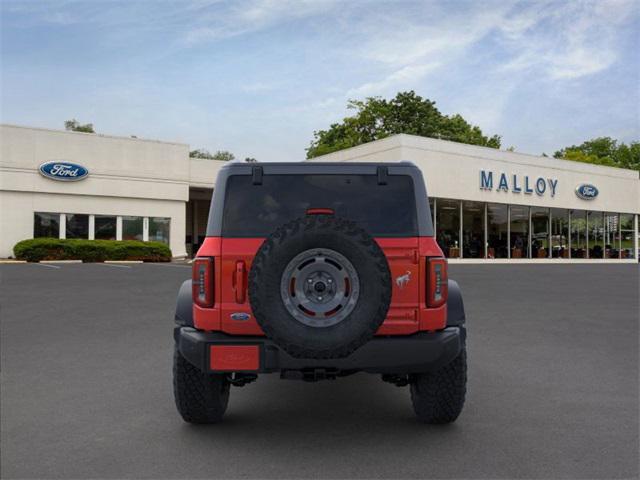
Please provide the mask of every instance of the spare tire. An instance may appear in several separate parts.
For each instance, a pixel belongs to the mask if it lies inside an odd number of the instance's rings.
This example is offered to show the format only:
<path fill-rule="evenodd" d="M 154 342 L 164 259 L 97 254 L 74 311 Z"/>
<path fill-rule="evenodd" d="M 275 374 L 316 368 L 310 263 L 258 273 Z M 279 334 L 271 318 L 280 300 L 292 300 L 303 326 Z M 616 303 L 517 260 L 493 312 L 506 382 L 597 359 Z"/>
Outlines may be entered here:
<path fill-rule="evenodd" d="M 391 298 L 391 277 L 386 257 L 371 235 L 351 221 L 327 215 L 308 215 L 281 226 L 266 239 L 259 249 L 253 261 L 249 276 L 249 297 L 254 316 L 266 335 L 293 356 L 301 358 L 338 358 L 346 356 L 371 339 L 387 315 Z"/>

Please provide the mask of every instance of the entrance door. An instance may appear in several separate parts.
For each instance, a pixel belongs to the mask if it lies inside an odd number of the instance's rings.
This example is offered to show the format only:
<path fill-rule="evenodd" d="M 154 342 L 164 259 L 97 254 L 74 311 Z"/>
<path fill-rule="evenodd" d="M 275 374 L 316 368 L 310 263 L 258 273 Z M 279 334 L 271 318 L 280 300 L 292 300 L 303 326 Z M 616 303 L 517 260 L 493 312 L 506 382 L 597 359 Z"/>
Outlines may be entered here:
<path fill-rule="evenodd" d="M 206 235 L 206 230 L 211 199 L 213 189 L 190 189 L 189 194 L 189 200 L 186 207 L 186 236 L 185 241 L 187 254 L 193 258 L 202 244 Z"/>

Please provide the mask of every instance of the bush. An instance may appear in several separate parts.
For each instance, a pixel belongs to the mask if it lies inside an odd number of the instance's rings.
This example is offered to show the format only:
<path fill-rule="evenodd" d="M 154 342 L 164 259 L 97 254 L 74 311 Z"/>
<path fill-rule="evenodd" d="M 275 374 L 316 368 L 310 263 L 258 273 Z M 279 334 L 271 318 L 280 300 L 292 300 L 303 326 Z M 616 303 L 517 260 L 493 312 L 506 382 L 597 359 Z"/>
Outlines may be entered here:
<path fill-rule="evenodd" d="M 99 240 L 41 238 L 20 241 L 13 248 L 15 258 L 32 262 L 43 260 L 81 260 L 85 262 L 101 262 L 107 260 L 129 260 L 153 262 L 165 262 L 170 261 L 172 256 L 170 248 L 163 243 L 157 242 Z"/>

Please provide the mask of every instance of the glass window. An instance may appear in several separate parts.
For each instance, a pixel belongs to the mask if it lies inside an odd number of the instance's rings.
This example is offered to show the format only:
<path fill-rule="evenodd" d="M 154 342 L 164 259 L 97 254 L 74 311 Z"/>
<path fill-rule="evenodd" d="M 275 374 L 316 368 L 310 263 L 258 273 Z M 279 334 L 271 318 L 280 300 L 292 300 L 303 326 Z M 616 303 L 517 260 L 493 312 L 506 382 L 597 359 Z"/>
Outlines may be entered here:
<path fill-rule="evenodd" d="M 636 254 L 634 251 L 634 237 L 635 233 L 634 228 L 634 215 L 630 214 L 620 214 L 621 240 L 621 254 L 622 258 L 635 258 Z"/>
<path fill-rule="evenodd" d="M 511 258 L 529 258 L 529 207 L 515 205 L 510 207 L 511 211 L 510 217 L 511 219 L 510 237 L 511 243 Z"/>
<path fill-rule="evenodd" d="M 586 212 L 581 210 L 573 210 L 571 213 L 571 230 L 570 234 L 571 238 L 571 258 L 587 258 L 586 221 Z"/>
<path fill-rule="evenodd" d="M 415 196 L 412 177 L 405 175 L 388 175 L 385 185 L 379 184 L 377 175 L 330 175 L 324 174 L 302 175 L 264 175 L 260 185 L 253 185 L 251 175 L 233 175 L 227 180 L 226 197 L 224 208 L 223 234 L 227 236 L 244 237 L 262 237 L 268 235 L 284 223 L 304 215 L 308 208 L 331 208 L 337 216 L 353 220 L 374 236 L 401 237 L 416 236 L 418 232 Z"/>
<path fill-rule="evenodd" d="M 460 244 L 459 240 L 460 228 L 460 202 L 455 200 L 439 199 L 437 201 L 437 215 L 436 213 L 437 227 L 436 238 L 438 243 L 443 251 L 444 255 L 449 258 L 460 258 Z"/>
<path fill-rule="evenodd" d="M 155 241 L 162 242 L 169 245 L 170 218 L 158 217 L 149 217 L 149 241 Z"/>
<path fill-rule="evenodd" d="M 484 227 L 485 223 L 484 214 L 484 203 L 476 202 L 469 202 L 465 201 L 463 204 L 463 258 L 484 258 Z"/>
<path fill-rule="evenodd" d="M 569 211 L 564 209 L 551 209 L 551 226 L 552 258 L 569 258 Z"/>
<path fill-rule="evenodd" d="M 110 240 L 116 240 L 117 222 L 116 216 L 95 215 L 94 220 L 95 233 L 94 236 L 95 239 Z"/>
<path fill-rule="evenodd" d="M 588 244 L 589 258 L 599 259 L 600 258 L 604 258 L 604 235 L 603 212 L 588 212 Z"/>
<path fill-rule="evenodd" d="M 612 259 L 620 258 L 620 246 L 619 223 L 619 219 L 618 214 L 612 213 L 604 213 L 604 238 L 605 258 Z"/>
<path fill-rule="evenodd" d="M 60 214 L 54 213 L 48 213 L 36 212 L 34 215 L 34 238 L 43 237 L 48 237 L 59 238 L 59 226 Z"/>
<path fill-rule="evenodd" d="M 123 216 L 122 219 L 122 240 L 143 240 L 143 217 Z"/>
<path fill-rule="evenodd" d="M 71 239 L 71 238 L 88 239 L 89 227 L 89 216 L 81 214 L 66 214 L 66 238 Z"/>
<path fill-rule="evenodd" d="M 508 242 L 507 238 L 508 232 L 508 206 L 500 204 L 487 204 L 487 258 L 508 258 Z"/>
<path fill-rule="evenodd" d="M 531 214 L 532 235 L 531 240 L 531 258 L 545 258 L 549 257 L 549 209 L 540 207 L 531 207 Z"/>

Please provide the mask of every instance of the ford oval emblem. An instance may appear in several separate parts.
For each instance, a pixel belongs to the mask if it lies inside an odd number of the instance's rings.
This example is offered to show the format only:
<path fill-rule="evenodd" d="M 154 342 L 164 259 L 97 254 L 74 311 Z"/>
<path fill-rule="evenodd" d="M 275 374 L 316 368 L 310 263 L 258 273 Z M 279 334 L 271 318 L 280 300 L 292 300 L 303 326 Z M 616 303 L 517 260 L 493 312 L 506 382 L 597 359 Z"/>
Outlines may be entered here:
<path fill-rule="evenodd" d="M 42 175 L 48 178 L 59 181 L 78 181 L 87 177 L 89 173 L 87 169 L 81 165 L 70 162 L 62 161 L 50 161 L 40 165 L 39 170 Z"/>
<path fill-rule="evenodd" d="M 249 320 L 250 316 L 248 313 L 242 312 L 236 312 L 230 314 L 231 319 L 235 321 L 245 321 Z"/>
<path fill-rule="evenodd" d="M 598 189 L 594 186 L 590 184 L 580 184 L 576 189 L 576 195 L 580 198 L 586 200 L 592 200 L 597 197 L 598 193 L 599 193 Z"/>

